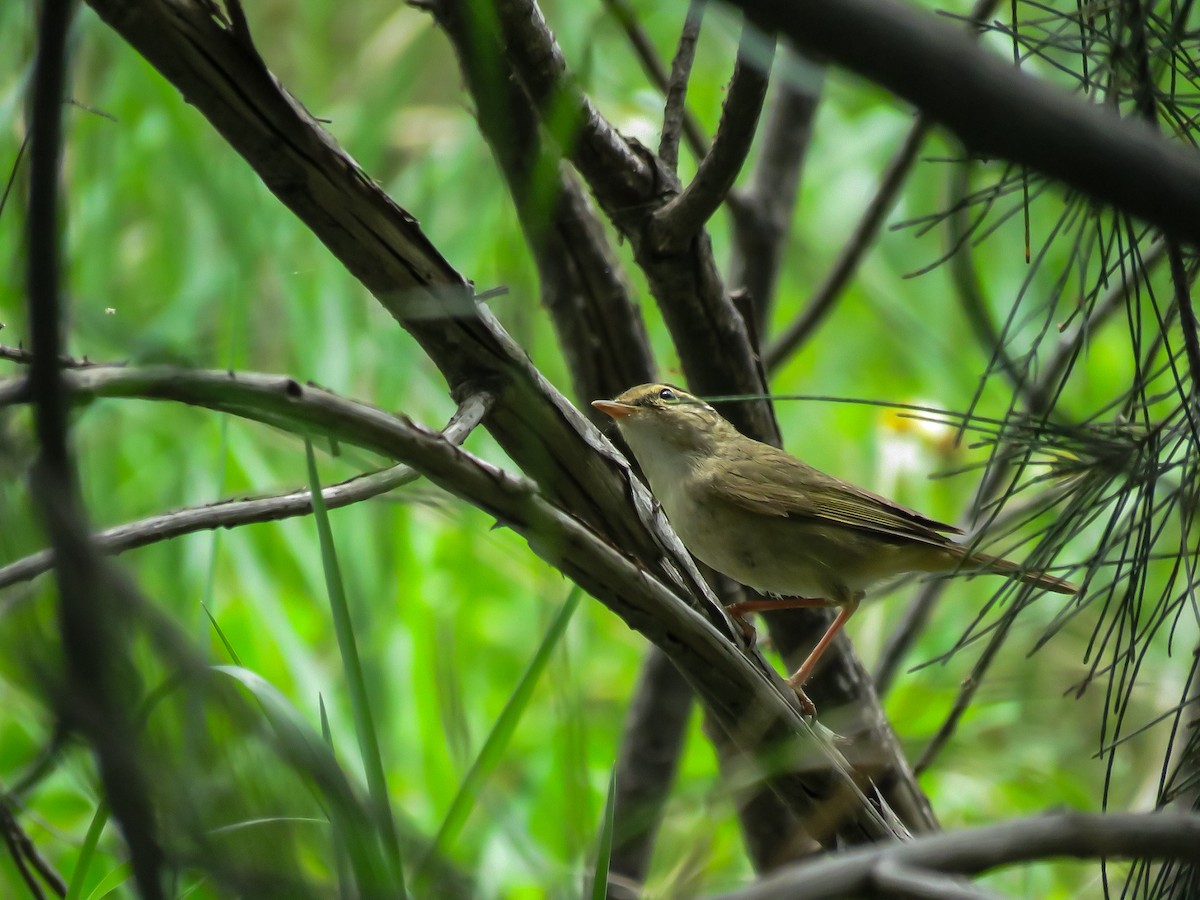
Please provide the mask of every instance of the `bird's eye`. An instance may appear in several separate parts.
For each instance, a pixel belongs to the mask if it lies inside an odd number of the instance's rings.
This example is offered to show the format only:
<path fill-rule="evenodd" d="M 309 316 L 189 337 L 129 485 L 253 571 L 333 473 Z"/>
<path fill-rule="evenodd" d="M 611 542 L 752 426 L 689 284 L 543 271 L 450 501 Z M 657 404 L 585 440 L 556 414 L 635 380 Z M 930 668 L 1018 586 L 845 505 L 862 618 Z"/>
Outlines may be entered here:
<path fill-rule="evenodd" d="M 678 399 L 677 396 L 673 390 L 669 388 L 663 388 L 658 395 L 659 399 L 666 401 L 674 401 Z"/>

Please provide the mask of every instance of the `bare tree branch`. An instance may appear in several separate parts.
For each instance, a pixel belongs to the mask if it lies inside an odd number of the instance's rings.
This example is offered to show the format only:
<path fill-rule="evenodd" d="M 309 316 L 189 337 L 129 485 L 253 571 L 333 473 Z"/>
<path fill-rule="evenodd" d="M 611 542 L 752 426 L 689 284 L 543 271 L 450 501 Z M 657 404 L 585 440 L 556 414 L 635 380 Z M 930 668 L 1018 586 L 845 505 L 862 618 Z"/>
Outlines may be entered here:
<path fill-rule="evenodd" d="M 687 724 L 694 707 L 692 690 L 686 679 L 669 657 L 658 648 L 652 648 L 644 660 L 625 723 L 620 752 L 616 764 L 617 793 L 615 797 L 613 846 L 610 859 L 611 870 L 637 882 L 643 882 L 649 869 L 650 859 L 670 788 L 674 783 Z"/>
<path fill-rule="evenodd" d="M 406 213 L 389 200 L 280 85 L 246 43 L 227 32 L 197 0 L 146 0 L 132 9 L 125 0 L 91 0 L 94 8 L 178 87 L 283 200 L 418 341 L 443 372 L 455 396 L 485 385 L 497 390 L 497 405 L 485 424 L 503 448 L 552 501 L 640 560 L 646 572 L 683 590 L 704 616 L 731 640 L 738 640 L 677 540 L 663 526 L 648 497 L 619 456 L 543 378 L 482 304 L 473 303 L 466 282 L 439 256 Z M 672 330 L 695 340 L 684 340 L 692 386 L 714 393 L 762 387 L 742 321 L 728 304 L 705 236 L 688 256 L 666 261 L 635 245 L 659 296 L 671 297 Z M 838 802 L 833 816 L 821 821 L 822 837 L 873 833 L 878 825 L 856 824 L 856 816 L 875 821 L 868 807 Z M 628 186 L 649 188 L 636 173 L 613 172 L 618 185 L 601 201 L 609 215 L 629 226 L 645 219 L 646 210 L 608 207 Z M 776 433 L 767 403 L 731 407 L 729 413 L 747 433 L 770 436 Z M 549 33 L 538 33 L 533 47 L 550 53 L 528 60 L 534 79 L 563 70 Z M 794 787 L 821 804 L 842 782 L 826 768 Z M 517 0 L 503 0 L 516 19 L 533 14 Z M 896 752 L 893 744 L 877 746 L 876 761 Z M 869 717 L 885 724 L 877 705 Z M 524 46 L 521 40 L 509 40 L 509 48 Z M 544 31 L 539 13 L 531 22 Z M 864 672 L 857 683 L 870 689 Z M 526 72 L 515 65 L 528 87 Z"/>
<path fill-rule="evenodd" d="M 797 815 L 812 815 L 812 803 L 834 803 L 834 813 L 821 816 L 815 837 L 827 842 L 844 829 L 860 830 L 868 841 L 894 834 L 861 792 L 839 753 L 826 743 L 814 740 L 810 728 L 799 716 L 791 691 L 759 656 L 746 656 L 735 641 L 728 620 L 721 618 L 724 634 L 692 606 L 698 599 L 623 555 L 605 538 L 545 499 L 529 479 L 512 475 L 458 449 L 441 435 L 382 411 L 285 378 L 161 368 L 143 370 L 99 367 L 62 373 L 74 398 L 105 396 L 179 401 L 294 429 L 298 426 L 407 462 L 442 487 L 476 505 L 526 538 L 534 552 L 560 569 L 671 656 L 742 751 L 753 758 L 791 748 L 797 768 L 783 771 L 763 769 L 765 779 Z M 813 792 L 806 784 L 808 763 L 799 762 L 815 753 L 829 768 L 824 784 L 835 788 L 832 796 Z M 28 400 L 24 379 L 0 383 L 0 406 Z M 721 671 L 727 664 L 719 660 L 735 660 L 735 672 Z M 627 472 L 631 491 L 643 491 Z M 650 504 L 644 491 L 638 503 Z M 620 460 L 610 447 L 610 458 Z M 765 766 L 765 755 L 755 766 Z"/>
<path fill-rule="evenodd" d="M 443 0 L 429 7 L 452 42 L 477 110 L 477 121 L 503 173 L 538 268 L 544 305 L 548 308 L 570 368 L 577 397 L 584 409 L 591 412 L 590 399 L 615 396 L 631 384 L 655 380 L 653 361 L 639 308 L 633 301 L 607 237 L 576 178 L 544 144 L 532 103 L 505 60 L 498 30 L 476 20 L 484 6 Z M 653 646 L 648 651 L 628 715 L 618 757 L 614 817 L 615 844 L 611 869 L 636 882 L 643 880 L 684 740 L 693 698 L 691 688 L 669 659 Z M 558 183 L 548 190 L 546 182 L 554 177 Z"/>
<path fill-rule="evenodd" d="M 685 104 L 687 89 L 707 0 L 690 0 L 664 93 L 664 113 L 658 155 L 664 166 L 672 172 L 677 172 L 679 139 L 686 113 Z"/>
<path fill-rule="evenodd" d="M 673 173 L 643 149 L 642 158 L 657 174 L 643 184 L 643 192 L 635 197 L 617 187 L 632 184 L 633 177 L 619 178 L 612 172 L 598 171 L 582 139 L 572 144 L 568 155 L 618 229 L 628 238 L 638 264 L 643 268 L 675 341 L 690 385 L 701 393 L 717 395 L 734 392 L 755 395 L 764 393 L 757 363 L 745 324 L 727 297 L 711 251 L 711 243 L 703 230 L 683 252 L 664 255 L 648 237 L 648 219 L 678 185 Z M 552 36 L 533 0 L 497 0 L 509 57 L 518 75 L 544 115 L 558 91 L 571 91 L 573 82 Z M 743 432 L 778 443 L 780 434 L 769 405 L 764 399 L 729 406 L 723 411 Z"/>
<path fill-rule="evenodd" d="M 954 875 L 973 875 L 1005 865 L 1060 857 L 1129 859 L 1138 857 L 1196 862 L 1200 857 L 1200 816 L 1163 813 L 1094 814 L 1070 812 L 1017 820 L 1003 824 L 920 837 L 909 842 L 849 852 L 816 862 L 794 865 L 743 890 L 723 895 L 724 900 L 772 900 L 802 896 L 808 900 L 872 895 L 876 888 L 880 867 L 900 866 L 903 870 Z M 961 893 L 942 896 L 965 896 Z"/>
<path fill-rule="evenodd" d="M 923 112 L 917 118 L 884 173 L 879 186 L 851 235 L 843 246 L 838 258 L 799 316 L 770 344 L 765 355 L 765 363 L 769 371 L 777 370 L 817 329 L 832 309 L 850 281 L 875 238 L 884 219 L 893 207 L 897 195 L 913 165 L 930 127 L 930 119 Z M 969 18 L 971 36 L 978 35 L 978 24 L 988 17 L 1000 0 L 978 0 Z"/>
<path fill-rule="evenodd" d="M 632 384 L 653 380 L 654 364 L 641 314 L 597 215 L 576 178 L 543 141 L 536 112 L 504 56 L 497 26 L 489 27 L 485 14 L 489 7 L 453 0 L 440 0 L 429 7 L 440 26 L 450 38 L 476 107 L 476 119 L 505 179 L 538 269 L 543 303 L 549 311 L 572 374 L 577 402 L 592 415 L 597 415 L 588 404 L 591 399 L 614 396 Z"/>
<path fill-rule="evenodd" d="M 683 191 L 652 214 L 650 242 L 662 253 L 679 253 L 693 239 L 725 200 L 749 153 L 756 131 L 759 117 L 766 94 L 775 47 L 775 39 L 766 37 L 747 24 L 743 29 L 737 59 L 716 135 L 709 151 L 701 162 L 695 176 Z"/>
<path fill-rule="evenodd" d="M 626 35 L 644 70 L 654 84 L 665 97 L 668 92 L 668 74 L 653 44 L 638 20 L 635 12 L 627 0 L 603 0 L 604 6 L 616 20 Z M 695 118 L 685 106 L 683 110 L 683 133 L 694 155 L 701 159 L 708 151 L 708 140 Z"/>

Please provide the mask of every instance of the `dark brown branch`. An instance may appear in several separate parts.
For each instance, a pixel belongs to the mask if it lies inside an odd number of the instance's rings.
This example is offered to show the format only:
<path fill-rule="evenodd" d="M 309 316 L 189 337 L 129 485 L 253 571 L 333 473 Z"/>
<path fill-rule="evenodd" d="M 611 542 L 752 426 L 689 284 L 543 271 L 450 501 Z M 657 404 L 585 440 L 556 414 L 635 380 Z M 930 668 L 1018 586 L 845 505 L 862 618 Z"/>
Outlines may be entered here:
<path fill-rule="evenodd" d="M 921 110 L 930 120 L 950 130 L 974 155 L 1005 159 L 1037 171 L 1140 218 L 1193 246 L 1200 244 L 1200 164 L 1193 151 L 1169 143 L 1140 121 L 1120 119 L 1108 108 L 1092 104 L 1018 70 L 988 50 L 977 48 L 970 37 L 928 12 L 890 0 L 814 0 L 800 4 L 781 4 L 767 0 L 730 0 L 764 28 L 783 32 L 802 48 L 806 48 L 877 83 Z"/>
<path fill-rule="evenodd" d="M 623 30 L 644 70 L 652 82 L 665 97 L 668 90 L 668 74 L 652 42 L 639 22 L 635 12 L 627 0 L 603 0 L 604 5 Z M 708 141 L 695 118 L 685 107 L 683 113 L 683 134 L 696 158 L 701 158 L 708 152 Z"/>
<path fill-rule="evenodd" d="M 510 58 L 526 64 L 515 66 L 538 109 L 566 109 L 573 116 L 562 137 L 569 137 L 572 161 L 592 188 L 618 205 L 639 205 L 658 188 L 658 175 L 654 172 L 655 163 L 624 139 L 599 113 L 574 80 L 540 10 L 532 0 L 498 0 L 497 4 Z"/>
<path fill-rule="evenodd" d="M 93 752 L 106 799 L 127 846 L 134 880 L 141 895 L 149 900 L 163 897 L 163 855 L 156 833 L 154 811 L 137 747 L 138 742 L 127 704 L 128 685 L 115 664 L 128 658 L 116 603 L 126 586 L 106 568 L 90 543 L 69 439 L 68 398 L 59 365 L 64 317 L 61 310 L 58 206 L 62 151 L 61 109 L 66 90 L 66 38 L 72 6 L 67 0 L 47 0 L 41 5 L 33 80 L 27 266 L 28 317 L 33 350 L 27 387 L 33 404 L 38 453 L 31 476 L 31 493 L 57 559 L 58 621 L 67 684 L 56 711 L 68 726 L 84 734 Z"/>
<path fill-rule="evenodd" d="M 667 653 L 686 674 L 745 753 L 759 753 L 810 732 L 800 720 L 784 684 L 759 657 L 746 657 L 732 639 L 736 630 L 720 615 L 721 632 L 694 607 L 713 609 L 617 551 L 610 542 L 544 499 L 530 480 L 509 474 L 462 451 L 439 435 L 384 412 L 284 378 L 172 369 L 93 368 L 63 373 L 74 398 L 135 397 L 183 402 L 287 427 L 297 426 L 405 461 L 444 488 L 480 507 L 528 539 L 533 551 L 561 569 Z M 872 840 L 891 833 L 848 775 L 842 762 L 829 769 L 840 794 L 837 817 L 824 819 L 819 836 L 829 842 L 837 830 L 853 827 Z M 785 802 L 797 810 L 807 810 L 813 796 L 793 772 L 780 772 L 770 780 Z M 0 406 L 27 399 L 23 381 L 0 382 Z M 742 676 L 722 671 L 718 659 L 733 659 Z M 822 743 L 820 752 L 829 763 L 832 749 Z M 649 497 L 641 493 L 638 503 L 649 509 Z M 628 473 L 630 491 L 642 492 Z M 608 447 L 609 460 L 620 460 Z M 665 602 L 682 608 L 666 609 Z"/>
<path fill-rule="evenodd" d="M 629 385 L 655 380 L 654 364 L 638 306 L 633 301 L 607 237 L 574 172 L 568 170 L 544 143 L 532 103 L 505 60 L 498 30 L 470 20 L 482 7 L 453 0 L 443 0 L 430 6 L 434 16 L 450 38 L 477 110 L 477 120 L 507 183 L 539 272 L 543 304 L 549 311 L 570 369 L 577 399 L 586 411 L 592 399 L 615 396 Z M 675 765 L 683 746 L 687 717 L 692 705 L 691 688 L 661 651 L 650 647 L 631 705 L 617 763 L 614 827 L 618 838 L 611 864 L 612 870 L 640 883 L 657 834 L 657 826 L 671 788 Z M 653 760 L 653 777 L 642 775 Z"/>
<path fill-rule="evenodd" d="M 664 93 L 664 113 L 658 155 L 664 166 L 672 172 L 677 172 L 679 140 L 686 112 L 685 105 L 688 83 L 695 56 L 696 45 L 699 37 L 706 0 L 690 0 Z"/>
<path fill-rule="evenodd" d="M 667 655 L 657 648 L 652 648 L 645 658 L 626 720 L 616 770 L 617 793 L 615 799 L 613 845 L 610 862 L 611 870 L 636 882 L 643 882 L 649 869 L 651 854 L 671 787 L 674 783 L 687 724 L 694 706 L 692 690 L 687 680 Z"/>
<path fill-rule="evenodd" d="M 808 65 L 792 51 L 784 55 L 782 71 L 775 83 L 775 94 L 770 104 L 757 159 L 747 189 L 731 193 L 728 205 L 733 217 L 734 254 L 730 266 L 729 284 L 733 290 L 745 290 L 749 294 L 759 335 L 764 334 L 775 295 L 775 288 L 795 207 L 803 164 L 811 139 L 813 118 L 818 106 L 824 79 L 818 68 L 807 66 L 813 80 L 791 74 L 789 61 L 797 68 Z"/>
<path fill-rule="evenodd" d="M 572 149 L 571 157 L 620 231 L 628 237 L 639 265 L 643 268 L 679 351 L 687 379 L 693 389 L 708 394 L 738 393 L 756 395 L 762 392 L 761 373 L 745 322 L 727 297 L 713 258 L 709 239 L 704 231 L 679 255 L 662 255 L 647 237 L 647 217 L 662 203 L 657 193 L 647 195 L 641 204 L 631 205 L 612 189 L 608 178 L 593 180 L 587 172 L 592 163 Z M 862 761 L 866 777 L 877 777 L 884 786 L 884 795 L 904 822 L 916 831 L 936 827 L 928 805 L 915 782 L 878 702 L 869 676 L 845 641 L 838 643 L 825 668 L 811 684 L 815 702 L 851 714 L 855 757 Z M 544 98 L 556 95 L 555 78 L 566 77 L 559 53 L 539 13 L 530 10 L 530 0 L 498 0 L 512 66 L 544 113 Z M 778 444 L 778 430 L 769 406 L 761 400 L 724 406 L 724 412 L 744 433 Z M 821 632 L 821 614 L 802 611 L 798 616 L 768 618 L 773 643 L 793 654 L 799 653 L 805 636 Z M 822 772 L 812 771 L 810 787 L 825 797 L 831 787 Z M 829 823 L 812 814 L 802 819 L 815 835 L 827 833 Z M 862 840 L 864 832 L 843 834 L 844 841 Z M 668 180 L 671 173 L 659 167 L 660 178 Z M 543 64 L 547 56 L 557 61 L 554 67 Z"/>
<path fill-rule="evenodd" d="M 650 241 L 660 253 L 678 253 L 691 242 L 725 200 L 750 151 L 769 82 L 769 74 L 775 50 L 775 42 L 747 24 L 743 29 L 736 62 L 718 129 L 709 152 L 702 160 L 695 176 L 683 191 L 655 212 L 650 223 L 651 232 Z"/>
<path fill-rule="evenodd" d="M 574 175 L 542 139 L 537 114 L 503 54 L 498 28 L 480 19 L 482 7 L 459 0 L 442 0 L 429 6 L 438 23 L 450 39 L 475 104 L 477 121 L 504 177 L 538 269 L 544 307 L 548 308 L 571 372 L 578 405 L 590 411 L 590 400 L 614 396 L 631 385 L 654 380 L 654 365 L 641 314 L 597 214 Z"/>
<path fill-rule="evenodd" d="M 1001 824 L 921 837 L 912 841 L 846 853 L 817 862 L 796 865 L 740 891 L 724 895 L 725 900 L 771 900 L 801 896 L 809 900 L 873 895 L 880 866 L 899 866 L 903 869 L 951 875 L 974 875 L 1005 865 L 1066 857 L 1082 859 L 1167 859 L 1194 862 L 1200 857 L 1200 816 L 1162 813 L 1130 813 L 1096 814 L 1070 812 L 1018 820 Z"/>
<path fill-rule="evenodd" d="M 226 529 L 312 514 L 312 496 L 308 488 L 282 495 L 261 498 L 230 500 L 178 510 L 107 529 L 92 536 L 95 546 L 104 553 L 117 554 L 195 532 L 220 528 Z M 359 476 L 323 489 L 322 493 L 327 509 L 341 508 L 388 492 L 418 479 L 418 473 L 403 463 L 380 471 Z M 446 440 L 460 445 L 483 418 L 493 401 L 486 391 L 468 396 L 442 432 Z M 49 570 L 54 562 L 53 550 L 42 550 L 0 568 L 0 589 L 29 580 Z"/>

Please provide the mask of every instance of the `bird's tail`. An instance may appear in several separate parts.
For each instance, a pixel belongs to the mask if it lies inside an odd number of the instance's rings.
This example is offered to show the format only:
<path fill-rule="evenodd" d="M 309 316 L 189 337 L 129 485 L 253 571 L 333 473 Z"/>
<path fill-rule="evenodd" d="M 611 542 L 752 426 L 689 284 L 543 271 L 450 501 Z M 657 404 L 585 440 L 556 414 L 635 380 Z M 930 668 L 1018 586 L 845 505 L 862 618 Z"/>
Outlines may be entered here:
<path fill-rule="evenodd" d="M 1025 569 L 1017 564 L 1003 558 L 977 553 L 965 559 L 965 567 L 976 568 L 982 571 L 1005 575 L 1025 583 L 1031 584 L 1055 592 L 1065 594 L 1075 594 L 1079 590 L 1077 586 L 1066 580 L 1043 572 Z"/>

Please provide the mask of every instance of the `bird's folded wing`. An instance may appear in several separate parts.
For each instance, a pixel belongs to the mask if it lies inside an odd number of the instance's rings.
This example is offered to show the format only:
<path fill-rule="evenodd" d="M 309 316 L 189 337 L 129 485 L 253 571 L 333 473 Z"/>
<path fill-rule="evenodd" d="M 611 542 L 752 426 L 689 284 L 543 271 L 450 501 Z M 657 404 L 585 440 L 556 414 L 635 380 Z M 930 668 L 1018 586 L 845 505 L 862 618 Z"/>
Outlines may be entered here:
<path fill-rule="evenodd" d="M 948 541 L 941 532 L 962 533 L 959 528 L 929 518 L 880 496 L 825 474 L 780 451 L 778 455 L 770 454 L 764 458 L 723 460 L 706 481 L 715 498 L 767 515 L 806 518 L 942 546 Z"/>

